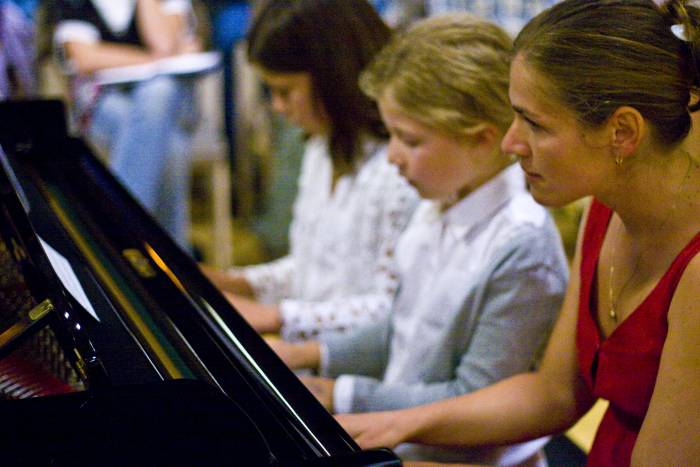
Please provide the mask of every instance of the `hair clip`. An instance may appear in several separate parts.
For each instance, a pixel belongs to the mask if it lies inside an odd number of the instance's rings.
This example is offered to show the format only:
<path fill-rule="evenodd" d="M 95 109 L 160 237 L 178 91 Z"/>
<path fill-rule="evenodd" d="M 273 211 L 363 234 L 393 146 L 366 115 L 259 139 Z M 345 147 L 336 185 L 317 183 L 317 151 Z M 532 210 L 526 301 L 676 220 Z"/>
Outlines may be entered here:
<path fill-rule="evenodd" d="M 689 39 L 686 33 L 686 29 L 684 25 L 680 24 L 675 24 L 670 27 L 672 34 L 680 40 L 685 42 L 689 42 Z"/>

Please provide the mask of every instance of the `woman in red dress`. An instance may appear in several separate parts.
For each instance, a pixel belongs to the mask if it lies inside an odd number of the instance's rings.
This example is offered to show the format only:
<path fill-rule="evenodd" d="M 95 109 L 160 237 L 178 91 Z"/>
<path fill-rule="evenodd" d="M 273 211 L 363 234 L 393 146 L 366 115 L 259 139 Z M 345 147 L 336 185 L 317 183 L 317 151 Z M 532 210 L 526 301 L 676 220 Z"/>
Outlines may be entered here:
<path fill-rule="evenodd" d="M 586 196 L 593 197 L 581 231 L 564 305 L 540 368 L 459 398 L 401 411 L 338 417 L 362 447 L 392 446 L 405 441 L 442 445 L 484 445 L 512 443 L 566 430 L 601 397 L 610 402 L 589 455 L 589 466 L 651 465 L 694 465 L 700 457 L 700 255 L 700 155 L 692 152 L 700 133 L 691 132 L 691 114 L 698 106 L 693 92 L 700 84 L 697 59 L 700 55 L 700 10 L 683 0 L 671 0 L 658 5 L 650 0 L 566 0 L 533 19 L 517 37 L 511 71 L 510 97 L 516 116 L 502 147 L 517 156 L 526 174 L 533 197 L 547 206 L 560 206 Z"/>

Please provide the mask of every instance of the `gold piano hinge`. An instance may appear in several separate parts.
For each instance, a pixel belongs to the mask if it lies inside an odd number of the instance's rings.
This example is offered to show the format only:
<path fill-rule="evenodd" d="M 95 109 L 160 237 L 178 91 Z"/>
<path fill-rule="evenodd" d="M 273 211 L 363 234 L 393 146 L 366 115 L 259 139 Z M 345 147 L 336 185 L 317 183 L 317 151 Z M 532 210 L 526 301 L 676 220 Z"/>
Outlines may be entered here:
<path fill-rule="evenodd" d="M 76 356 L 76 368 L 80 376 L 80 377 L 83 381 L 87 380 L 86 365 L 86 364 L 83 358 L 79 352 L 75 347 L 73 350 Z"/>
<path fill-rule="evenodd" d="M 40 319 L 50 312 L 54 309 L 53 305 L 49 299 L 45 299 L 40 303 L 29 311 L 28 315 L 31 321 L 36 321 Z"/>
<path fill-rule="evenodd" d="M 156 273 L 147 258 L 143 255 L 141 251 L 137 249 L 123 249 L 123 255 L 139 275 L 144 278 L 152 278 L 156 277 Z"/>

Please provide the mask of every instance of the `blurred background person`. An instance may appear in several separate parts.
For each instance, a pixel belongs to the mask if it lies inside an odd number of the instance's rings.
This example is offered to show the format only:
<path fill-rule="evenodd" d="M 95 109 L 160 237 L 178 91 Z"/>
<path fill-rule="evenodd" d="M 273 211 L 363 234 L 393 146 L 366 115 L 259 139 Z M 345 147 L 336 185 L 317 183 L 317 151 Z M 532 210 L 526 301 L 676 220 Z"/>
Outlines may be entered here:
<path fill-rule="evenodd" d="M 515 36 L 528 20 L 546 8 L 554 4 L 557 0 L 375 0 L 375 3 L 390 24 L 396 27 L 404 27 L 409 25 L 414 21 L 422 17 L 440 15 L 452 12 L 469 12 L 481 17 L 492 21 L 504 28 L 510 35 Z"/>
<path fill-rule="evenodd" d="M 33 20 L 34 3 L 29 1 L 23 1 L 17 2 L 9 0 L 0 0 L 0 99 L 34 96 L 37 86 L 34 35 L 35 30 Z"/>
<path fill-rule="evenodd" d="M 80 129 L 90 142 L 107 155 L 113 173 L 184 249 L 190 250 L 188 237 L 189 221 L 190 133 L 196 117 L 193 106 L 193 83 L 191 78 L 166 75 L 120 84 L 99 85 L 93 78 L 95 72 L 117 67 L 144 64 L 163 58 L 201 50 L 200 43 L 193 34 L 192 13 L 190 0 L 55 0 L 47 6 L 55 28 L 53 36 L 56 52 L 69 78 L 74 112 Z"/>

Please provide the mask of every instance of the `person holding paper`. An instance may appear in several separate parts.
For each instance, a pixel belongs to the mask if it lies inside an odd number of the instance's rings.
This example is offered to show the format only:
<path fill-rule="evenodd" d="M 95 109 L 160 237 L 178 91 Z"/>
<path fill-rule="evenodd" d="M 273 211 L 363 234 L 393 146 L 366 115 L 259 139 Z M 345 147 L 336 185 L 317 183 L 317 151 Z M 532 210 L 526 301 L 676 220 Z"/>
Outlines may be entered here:
<path fill-rule="evenodd" d="M 104 78 L 129 66 L 148 64 L 161 59 L 199 50 L 200 45 L 191 32 L 191 5 L 189 0 L 57 0 L 52 7 L 56 23 L 53 37 L 56 51 L 65 70 L 71 78 L 71 91 L 79 126 L 90 142 L 108 154 L 109 164 L 115 175 L 182 247 L 188 247 L 189 128 L 192 124 L 193 81 L 185 76 L 160 75 L 118 84 L 100 85 L 95 76 Z"/>

